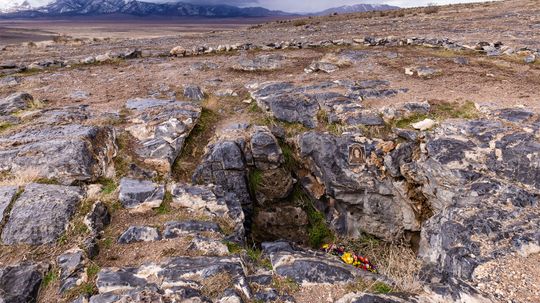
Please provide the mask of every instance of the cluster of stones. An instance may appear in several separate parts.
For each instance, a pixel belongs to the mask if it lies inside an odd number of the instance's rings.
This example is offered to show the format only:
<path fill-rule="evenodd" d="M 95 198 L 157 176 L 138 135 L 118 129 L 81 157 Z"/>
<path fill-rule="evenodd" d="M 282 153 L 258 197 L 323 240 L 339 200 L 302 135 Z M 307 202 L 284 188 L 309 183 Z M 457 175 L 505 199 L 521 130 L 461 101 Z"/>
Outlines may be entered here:
<path fill-rule="evenodd" d="M 540 50 L 526 47 L 518 48 L 509 47 L 500 42 L 479 42 L 473 45 L 462 44 L 448 39 L 424 38 L 413 37 L 409 38 L 398 38 L 393 36 L 380 38 L 371 37 L 348 39 L 325 40 L 321 41 L 299 41 L 295 40 L 264 44 L 240 43 L 229 45 L 207 46 L 208 45 L 195 46 L 191 48 L 180 46 L 176 46 L 168 52 L 132 50 L 124 52 L 108 52 L 104 54 L 81 59 L 59 60 L 46 60 L 25 65 L 18 65 L 14 63 L 0 63 L 0 75 L 14 74 L 30 70 L 38 70 L 51 67 L 62 67 L 83 64 L 92 64 L 118 60 L 130 59 L 159 56 L 185 57 L 234 52 L 238 51 L 298 49 L 315 48 L 338 46 L 352 46 L 356 45 L 375 46 L 420 46 L 434 48 L 442 48 L 457 51 L 470 50 L 483 53 L 488 56 L 511 55 L 517 54 L 525 56 L 524 63 L 535 63 L 540 57 Z M 320 70 L 331 72 L 336 69 L 324 62 L 316 62 L 305 71 L 307 72 Z"/>
<path fill-rule="evenodd" d="M 321 202 L 319 209 L 324 212 L 335 230 L 342 235 L 357 237 L 366 232 L 388 241 L 395 241 L 419 234 L 419 254 L 423 261 L 427 279 L 440 295 L 463 299 L 470 295 L 488 298 L 488 294 L 479 294 L 470 285 L 477 268 L 504 255 L 515 253 L 526 256 L 539 250 L 540 245 L 538 229 L 538 202 L 540 198 L 540 117 L 524 109 L 507 109 L 485 112 L 485 117 L 474 120 L 449 120 L 430 132 L 396 129 L 382 139 L 366 135 L 361 128 L 352 128 L 357 114 L 362 113 L 361 106 L 342 95 L 325 93 L 320 104 L 311 90 L 337 84 L 331 83 L 298 88 L 289 83 L 264 83 L 249 86 L 252 96 L 266 113 L 279 120 L 291 123 L 299 123 L 309 128 L 317 128 L 317 112 L 322 109 L 330 121 L 338 121 L 348 126 L 348 131 L 340 135 L 322 131 L 309 131 L 298 135 L 295 140 L 296 149 L 305 169 L 299 177 L 301 183 L 311 196 Z M 386 108 L 372 115 L 381 119 L 380 123 L 358 123 L 364 125 L 381 125 L 384 120 L 416 113 L 427 114 L 431 111 L 428 103 L 409 103 L 393 108 Z M 334 110 L 331 100 L 348 109 Z M 355 118 L 348 120 L 350 113 Z"/>

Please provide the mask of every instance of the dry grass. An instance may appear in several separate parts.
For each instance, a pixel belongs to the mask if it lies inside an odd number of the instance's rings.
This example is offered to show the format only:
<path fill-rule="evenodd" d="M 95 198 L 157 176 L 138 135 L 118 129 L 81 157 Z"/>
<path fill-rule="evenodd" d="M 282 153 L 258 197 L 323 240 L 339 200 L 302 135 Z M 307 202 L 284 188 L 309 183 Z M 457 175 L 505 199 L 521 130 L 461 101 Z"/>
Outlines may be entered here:
<path fill-rule="evenodd" d="M 34 168 L 30 168 L 23 171 L 18 171 L 12 174 L 7 174 L 2 177 L 0 175 L 0 186 L 23 186 L 27 184 L 31 183 L 40 179 L 40 171 Z"/>
<path fill-rule="evenodd" d="M 212 299 L 216 299 L 220 294 L 222 294 L 225 289 L 233 287 L 233 277 L 228 273 L 221 273 L 208 278 L 201 280 L 202 287 L 201 291 L 203 295 L 207 297 Z"/>
<path fill-rule="evenodd" d="M 388 244 L 370 237 L 366 237 L 358 240 L 340 241 L 340 243 L 348 243 L 350 249 L 367 257 L 377 266 L 379 273 L 389 278 L 395 282 L 392 289 L 396 290 L 415 293 L 421 290 L 421 281 L 420 272 L 421 262 L 411 248 L 403 244 Z M 374 287 L 378 286 L 374 284 L 373 286 L 367 285 L 365 286 Z"/>

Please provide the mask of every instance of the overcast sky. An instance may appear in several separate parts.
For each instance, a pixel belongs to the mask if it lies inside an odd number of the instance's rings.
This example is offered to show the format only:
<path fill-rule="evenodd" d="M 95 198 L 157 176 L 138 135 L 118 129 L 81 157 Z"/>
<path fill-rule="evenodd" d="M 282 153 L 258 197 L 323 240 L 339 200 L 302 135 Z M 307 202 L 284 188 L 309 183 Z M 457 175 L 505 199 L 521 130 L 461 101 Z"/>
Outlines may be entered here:
<path fill-rule="evenodd" d="M 311 12 L 320 11 L 329 8 L 338 6 L 362 3 L 377 4 L 388 4 L 403 7 L 422 6 L 430 3 L 445 4 L 471 2 L 480 2 L 477 0 L 185 0 L 181 2 L 202 3 L 217 3 L 241 6 L 262 6 L 271 9 L 281 10 L 291 12 Z M 12 6 L 15 3 L 21 3 L 24 0 L 0 0 L 0 7 Z M 43 5 L 53 0 L 28 0 L 33 5 Z M 141 0 L 151 2 L 177 2 L 173 0 Z"/>

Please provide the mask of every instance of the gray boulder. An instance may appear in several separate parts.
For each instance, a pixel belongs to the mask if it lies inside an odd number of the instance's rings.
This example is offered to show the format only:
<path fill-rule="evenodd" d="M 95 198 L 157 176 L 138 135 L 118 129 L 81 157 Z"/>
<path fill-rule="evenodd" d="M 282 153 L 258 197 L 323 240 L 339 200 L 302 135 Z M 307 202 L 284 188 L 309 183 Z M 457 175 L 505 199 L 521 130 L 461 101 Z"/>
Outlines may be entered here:
<path fill-rule="evenodd" d="M 310 251 L 292 247 L 288 242 L 267 242 L 262 244 L 263 252 L 269 256 L 275 273 L 280 276 L 289 278 L 300 284 L 307 283 L 330 283 L 334 284 L 351 282 L 358 278 L 364 279 L 368 281 L 381 281 L 388 282 L 384 277 L 370 272 L 360 270 L 344 263 L 336 257 L 319 252 Z"/>
<path fill-rule="evenodd" d="M 19 111 L 24 110 L 29 108 L 33 105 L 34 99 L 30 94 L 22 92 L 18 92 L 0 100 L 0 116 L 5 115 L 9 115 Z"/>
<path fill-rule="evenodd" d="M 2 233 L 2 241 L 7 244 L 28 244 L 35 245 L 55 243 L 65 231 L 71 218 L 75 213 L 80 202 L 83 198 L 83 192 L 80 188 L 56 185 L 36 184 L 29 184 L 21 195 L 15 202 L 8 221 Z"/>
<path fill-rule="evenodd" d="M 161 240 L 161 235 L 158 229 L 153 227 L 143 226 L 130 226 L 118 239 L 118 244 L 128 244 L 136 242 L 146 242 L 157 241 Z"/>
<path fill-rule="evenodd" d="M 189 100 L 196 101 L 202 101 L 205 97 L 204 93 L 200 87 L 196 85 L 186 85 L 184 88 L 184 97 L 188 98 Z"/>
<path fill-rule="evenodd" d="M 77 248 L 65 252 L 57 258 L 57 263 L 60 270 L 60 292 L 63 293 L 81 284 L 85 279 L 85 271 L 84 267 L 86 262 L 86 259 L 82 250 Z"/>
<path fill-rule="evenodd" d="M 175 257 L 159 263 L 145 264 L 139 267 L 117 268 L 102 268 L 98 275 L 96 282 L 99 294 L 93 297 L 91 302 L 118 302 L 122 298 L 141 298 L 140 295 L 144 293 L 153 295 L 151 302 L 171 302 L 165 299 L 176 298 L 184 299 L 186 298 L 199 299 L 201 303 L 209 300 L 202 298 L 198 289 L 202 289 L 202 280 L 226 274 L 231 276 L 232 280 L 230 287 L 242 292 L 245 297 L 251 298 L 251 291 L 246 281 L 242 264 L 240 259 L 232 257 Z M 224 286 L 223 293 L 228 287 Z"/>
<path fill-rule="evenodd" d="M 27 171 L 37 171 L 37 177 L 54 180 L 66 185 L 79 181 L 86 182 L 91 182 L 109 174 L 112 163 L 112 159 L 115 155 L 116 151 L 114 130 L 109 127 L 88 126 L 75 124 L 70 125 L 29 128 L 7 136 L 0 137 L 0 172 L 13 173 L 23 173 Z"/>
<path fill-rule="evenodd" d="M 135 99 L 127 101 L 126 107 L 134 112 L 130 119 L 130 126 L 125 129 L 136 138 L 139 144 L 136 151 L 143 161 L 161 171 L 166 172 L 170 172 L 171 166 L 181 152 L 183 146 L 186 139 L 197 122 L 200 116 L 201 110 L 201 106 L 192 103 L 176 101 L 151 99 Z"/>
<path fill-rule="evenodd" d="M 37 299 L 40 285 L 43 278 L 43 269 L 38 265 L 30 263 L 24 263 L 13 266 L 0 267 L 0 302 L 13 303 L 32 303 L 37 302 Z"/>
<path fill-rule="evenodd" d="M 121 178 L 119 186 L 119 199 L 124 207 L 134 211 L 141 212 L 146 211 L 150 209 L 159 207 L 163 201 L 165 192 L 165 188 L 163 185 L 159 185 L 147 180 L 139 180 L 127 178 Z"/>

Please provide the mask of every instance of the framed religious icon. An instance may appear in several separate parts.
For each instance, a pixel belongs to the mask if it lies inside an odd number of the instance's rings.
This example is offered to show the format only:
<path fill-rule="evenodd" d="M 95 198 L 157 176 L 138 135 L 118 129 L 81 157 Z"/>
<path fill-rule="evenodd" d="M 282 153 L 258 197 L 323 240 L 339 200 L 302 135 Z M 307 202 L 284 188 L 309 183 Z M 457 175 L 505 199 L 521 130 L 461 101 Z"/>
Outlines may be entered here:
<path fill-rule="evenodd" d="M 349 146 L 349 152 L 348 161 L 350 165 L 360 165 L 365 163 L 365 151 L 363 146 L 359 144 L 353 144 Z"/>

